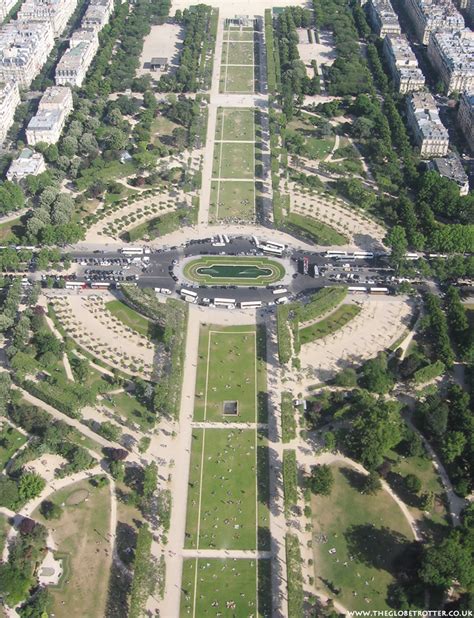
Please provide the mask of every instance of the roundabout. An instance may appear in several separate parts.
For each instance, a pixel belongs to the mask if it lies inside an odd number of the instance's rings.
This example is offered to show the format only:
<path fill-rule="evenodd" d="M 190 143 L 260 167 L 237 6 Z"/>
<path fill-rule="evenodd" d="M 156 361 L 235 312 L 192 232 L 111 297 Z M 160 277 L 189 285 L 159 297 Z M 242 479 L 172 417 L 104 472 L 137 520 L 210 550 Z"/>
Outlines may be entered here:
<path fill-rule="evenodd" d="M 183 276 L 190 281 L 211 286 L 223 285 L 250 286 L 264 286 L 276 283 L 284 277 L 286 272 L 285 267 L 275 260 L 263 257 L 215 256 L 206 256 L 191 260 L 184 265 Z"/>

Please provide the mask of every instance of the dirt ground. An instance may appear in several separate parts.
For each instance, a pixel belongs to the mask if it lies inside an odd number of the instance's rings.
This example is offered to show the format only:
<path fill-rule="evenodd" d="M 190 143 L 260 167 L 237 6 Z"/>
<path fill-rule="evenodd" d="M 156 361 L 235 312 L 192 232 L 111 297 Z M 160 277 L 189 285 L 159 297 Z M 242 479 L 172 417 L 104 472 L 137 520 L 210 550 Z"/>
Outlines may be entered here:
<path fill-rule="evenodd" d="M 149 74 L 154 78 L 159 79 L 163 72 L 159 71 L 151 71 L 149 65 L 151 58 L 156 57 L 168 58 L 168 71 L 175 69 L 178 64 L 178 58 L 182 45 L 182 29 L 180 25 L 169 23 L 161 25 L 153 25 L 150 32 L 144 41 L 142 53 L 140 59 L 140 66 L 137 72 L 137 76 Z"/>

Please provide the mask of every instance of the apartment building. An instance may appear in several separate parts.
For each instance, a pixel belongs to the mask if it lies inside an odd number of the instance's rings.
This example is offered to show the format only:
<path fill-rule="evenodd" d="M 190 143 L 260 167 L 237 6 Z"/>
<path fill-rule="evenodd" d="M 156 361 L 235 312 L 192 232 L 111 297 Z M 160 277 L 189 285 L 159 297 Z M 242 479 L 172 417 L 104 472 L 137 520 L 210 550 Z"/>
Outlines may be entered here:
<path fill-rule="evenodd" d="M 0 28 L 0 80 L 5 82 L 16 81 L 20 88 L 29 86 L 33 79 L 37 76 L 54 46 L 53 29 L 51 23 L 46 21 L 32 22 L 18 21 L 16 20 L 5 25 Z"/>
<path fill-rule="evenodd" d="M 420 154 L 427 157 L 444 156 L 447 154 L 449 145 L 449 137 L 448 132 L 442 123 L 440 119 L 434 98 L 430 93 L 424 92 L 418 92 L 410 95 L 407 100 L 407 120 L 415 141 L 420 150 Z"/>
<path fill-rule="evenodd" d="M 68 86 L 74 86 L 78 87 L 82 85 L 88 69 L 98 48 L 98 41 L 96 32 L 83 30 L 73 33 L 77 36 L 71 38 L 70 43 L 70 47 L 63 55 L 57 65 L 55 75 L 55 81 L 56 85 Z"/>
<path fill-rule="evenodd" d="M 370 23 L 374 31 L 378 36 L 383 37 L 388 34 L 399 35 L 401 31 L 397 16 L 389 0 L 369 0 L 367 4 L 367 10 Z"/>
<path fill-rule="evenodd" d="M 77 4 L 77 0 L 25 0 L 22 5 L 18 14 L 18 19 L 29 21 L 50 21 L 52 25 L 54 37 L 59 36 L 64 30 L 69 19 L 73 13 Z"/>
<path fill-rule="evenodd" d="M 73 106 L 72 91 L 67 87 L 58 86 L 47 88 L 40 101 L 37 113 L 30 121 L 26 130 L 27 144 L 34 145 L 40 142 L 44 142 L 50 144 L 56 143 L 59 139 L 68 115 L 72 112 Z"/>
<path fill-rule="evenodd" d="M 433 67 L 444 84 L 448 93 L 455 91 L 469 91 L 474 90 L 474 32 L 468 28 L 454 32 L 437 32 L 430 35 L 428 50 L 428 56 Z"/>
<path fill-rule="evenodd" d="M 405 0 L 405 9 L 412 23 L 419 41 L 425 45 L 428 45 L 431 32 L 442 31 L 454 31 L 463 29 L 465 25 L 463 17 L 457 10 L 455 6 L 451 0 Z"/>
<path fill-rule="evenodd" d="M 435 158 L 430 162 L 429 167 L 445 178 L 457 184 L 461 196 L 467 195 L 469 191 L 469 179 L 462 165 L 460 158 L 456 154 L 452 153 L 449 156 L 441 158 Z"/>
<path fill-rule="evenodd" d="M 16 3 L 16 0 L 0 0 L 0 22 L 2 22 L 7 16 L 14 7 Z"/>
<path fill-rule="evenodd" d="M 15 82 L 9 82 L 4 84 L 0 84 L 0 145 L 2 144 L 14 120 L 14 116 L 16 107 L 20 102 L 20 96 L 18 86 Z"/>
<path fill-rule="evenodd" d="M 114 7 L 113 0 L 91 0 L 82 20 L 82 28 L 95 30 L 98 33 L 107 24 Z"/>
<path fill-rule="evenodd" d="M 418 91 L 422 89 L 425 83 L 425 79 L 423 74 L 418 65 L 417 59 L 410 46 L 408 41 L 404 35 L 395 36 L 393 35 L 386 35 L 383 44 L 383 51 L 393 79 L 398 92 L 403 94 Z"/>
<path fill-rule="evenodd" d="M 7 179 L 11 181 L 16 181 L 18 182 L 30 175 L 37 175 L 47 170 L 44 158 L 41 153 L 36 153 L 28 148 L 24 148 L 17 159 L 13 160 L 7 173 Z"/>
<path fill-rule="evenodd" d="M 465 92 L 461 94 L 457 118 L 458 123 L 472 153 L 474 154 L 474 91 L 469 92 Z"/>

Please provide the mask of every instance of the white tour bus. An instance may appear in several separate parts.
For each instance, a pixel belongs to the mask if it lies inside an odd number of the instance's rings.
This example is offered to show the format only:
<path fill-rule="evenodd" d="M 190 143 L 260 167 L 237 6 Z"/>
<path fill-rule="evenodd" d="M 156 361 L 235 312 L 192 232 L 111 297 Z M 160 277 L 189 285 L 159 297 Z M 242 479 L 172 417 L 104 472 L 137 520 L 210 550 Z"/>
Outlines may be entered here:
<path fill-rule="evenodd" d="M 186 298 L 197 299 L 197 293 L 191 290 L 189 290 L 182 288 L 180 291 L 181 296 L 186 299 Z"/>
<path fill-rule="evenodd" d="M 372 294 L 389 294 L 389 289 L 385 287 L 372 287 L 374 288 L 369 288 L 369 293 Z"/>
<path fill-rule="evenodd" d="M 275 295 L 280 294 L 284 294 L 288 292 L 289 291 L 285 288 L 277 288 L 279 289 L 275 289 L 271 292 Z"/>
<path fill-rule="evenodd" d="M 252 235 L 252 239 L 255 244 L 258 249 L 260 245 L 258 238 L 259 237 L 253 236 Z"/>
<path fill-rule="evenodd" d="M 145 251 L 143 247 L 124 247 L 120 250 L 123 255 L 132 256 L 139 256 L 143 255 Z"/>
<path fill-rule="evenodd" d="M 331 257 L 346 256 L 348 252 L 344 251 L 326 251 L 325 256 L 327 257 Z"/>
<path fill-rule="evenodd" d="M 266 244 L 261 244 L 260 246 L 263 251 L 263 253 L 265 253 L 273 255 L 282 256 L 283 252 L 283 249 Z"/>
<path fill-rule="evenodd" d="M 245 301 L 239 303 L 240 308 L 257 308 L 262 306 L 262 301 Z"/>
<path fill-rule="evenodd" d="M 349 286 L 348 288 L 348 292 L 351 293 L 365 293 L 367 292 L 367 288 L 362 286 Z"/>
<path fill-rule="evenodd" d="M 289 302 L 289 298 L 285 296 L 284 297 L 280 297 L 275 300 L 276 304 L 285 304 Z"/>
<path fill-rule="evenodd" d="M 236 300 L 234 299 L 213 298 L 213 303 L 214 307 L 216 307 L 235 308 L 236 304 Z"/>
<path fill-rule="evenodd" d="M 67 281 L 66 280 L 65 287 L 67 289 L 82 289 L 86 287 L 86 283 L 85 282 Z"/>

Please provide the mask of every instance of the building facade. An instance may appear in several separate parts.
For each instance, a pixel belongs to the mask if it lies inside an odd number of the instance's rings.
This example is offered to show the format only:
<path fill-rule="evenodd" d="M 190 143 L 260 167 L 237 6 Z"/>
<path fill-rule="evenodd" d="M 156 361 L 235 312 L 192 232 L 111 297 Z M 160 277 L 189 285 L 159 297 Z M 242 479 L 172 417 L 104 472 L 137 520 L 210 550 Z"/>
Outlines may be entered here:
<path fill-rule="evenodd" d="M 109 0 L 91 0 L 82 20 L 82 28 L 95 30 L 98 33 L 108 22 L 114 6 L 113 1 Z"/>
<path fill-rule="evenodd" d="M 367 10 L 370 23 L 374 31 L 378 36 L 383 37 L 388 34 L 399 35 L 401 31 L 397 16 L 389 0 L 369 0 L 367 4 Z"/>
<path fill-rule="evenodd" d="M 474 91 L 469 92 L 471 93 L 465 92 L 461 94 L 457 118 L 459 125 L 472 153 L 474 154 Z"/>
<path fill-rule="evenodd" d="M 78 87 L 82 85 L 89 67 L 97 50 L 97 45 L 92 39 L 84 40 L 77 40 L 70 40 L 71 47 L 64 53 L 57 65 L 55 75 L 55 83 L 59 86 L 67 86 Z"/>
<path fill-rule="evenodd" d="M 53 28 L 50 22 L 34 22 L 14 21 L 0 27 L 0 80 L 4 82 L 16 81 L 20 87 L 29 87 L 32 81 L 39 73 L 54 46 Z"/>
<path fill-rule="evenodd" d="M 469 191 L 469 179 L 462 165 L 460 158 L 456 154 L 452 153 L 448 156 L 443 158 L 435 158 L 430 162 L 429 167 L 437 172 L 443 177 L 457 184 L 461 196 L 467 195 Z"/>
<path fill-rule="evenodd" d="M 73 108 L 73 102 L 71 89 L 67 87 L 56 86 L 48 88 L 41 99 L 36 115 L 30 121 L 26 130 L 26 135 L 28 144 L 33 145 L 42 142 L 50 144 L 56 143 L 59 139 L 68 116 Z"/>
<path fill-rule="evenodd" d="M 18 19 L 29 21 L 50 21 L 53 28 L 53 33 L 55 37 L 59 36 L 64 30 L 69 19 L 73 13 L 77 4 L 77 0 L 25 0 L 22 5 L 18 14 Z"/>
<path fill-rule="evenodd" d="M 423 74 L 418 65 L 417 59 L 404 35 L 396 36 L 388 35 L 384 37 L 383 50 L 385 57 L 398 92 L 402 94 L 419 91 L 424 87 L 425 79 Z"/>
<path fill-rule="evenodd" d="M 445 128 L 440 119 L 434 98 L 430 93 L 424 92 L 412 93 L 407 99 L 407 120 L 415 141 L 420 150 L 420 155 L 428 157 L 441 157 L 447 155 L 449 144 L 449 137 L 447 129 Z"/>
<path fill-rule="evenodd" d="M 474 32 L 467 28 L 454 32 L 437 32 L 431 34 L 428 49 L 428 56 L 433 67 L 439 76 L 445 86 L 448 93 L 455 91 L 470 91 L 474 89 Z"/>
<path fill-rule="evenodd" d="M 428 45 L 431 32 L 442 31 L 453 31 L 462 29 L 465 26 L 463 17 L 458 11 L 451 0 L 405 0 L 404 6 L 406 11 L 415 30 L 419 42 Z"/>
<path fill-rule="evenodd" d="M 15 82 L 9 82 L 4 84 L 0 84 L 0 145 L 2 144 L 14 120 L 15 110 L 20 101 L 20 96 L 18 86 Z"/>

